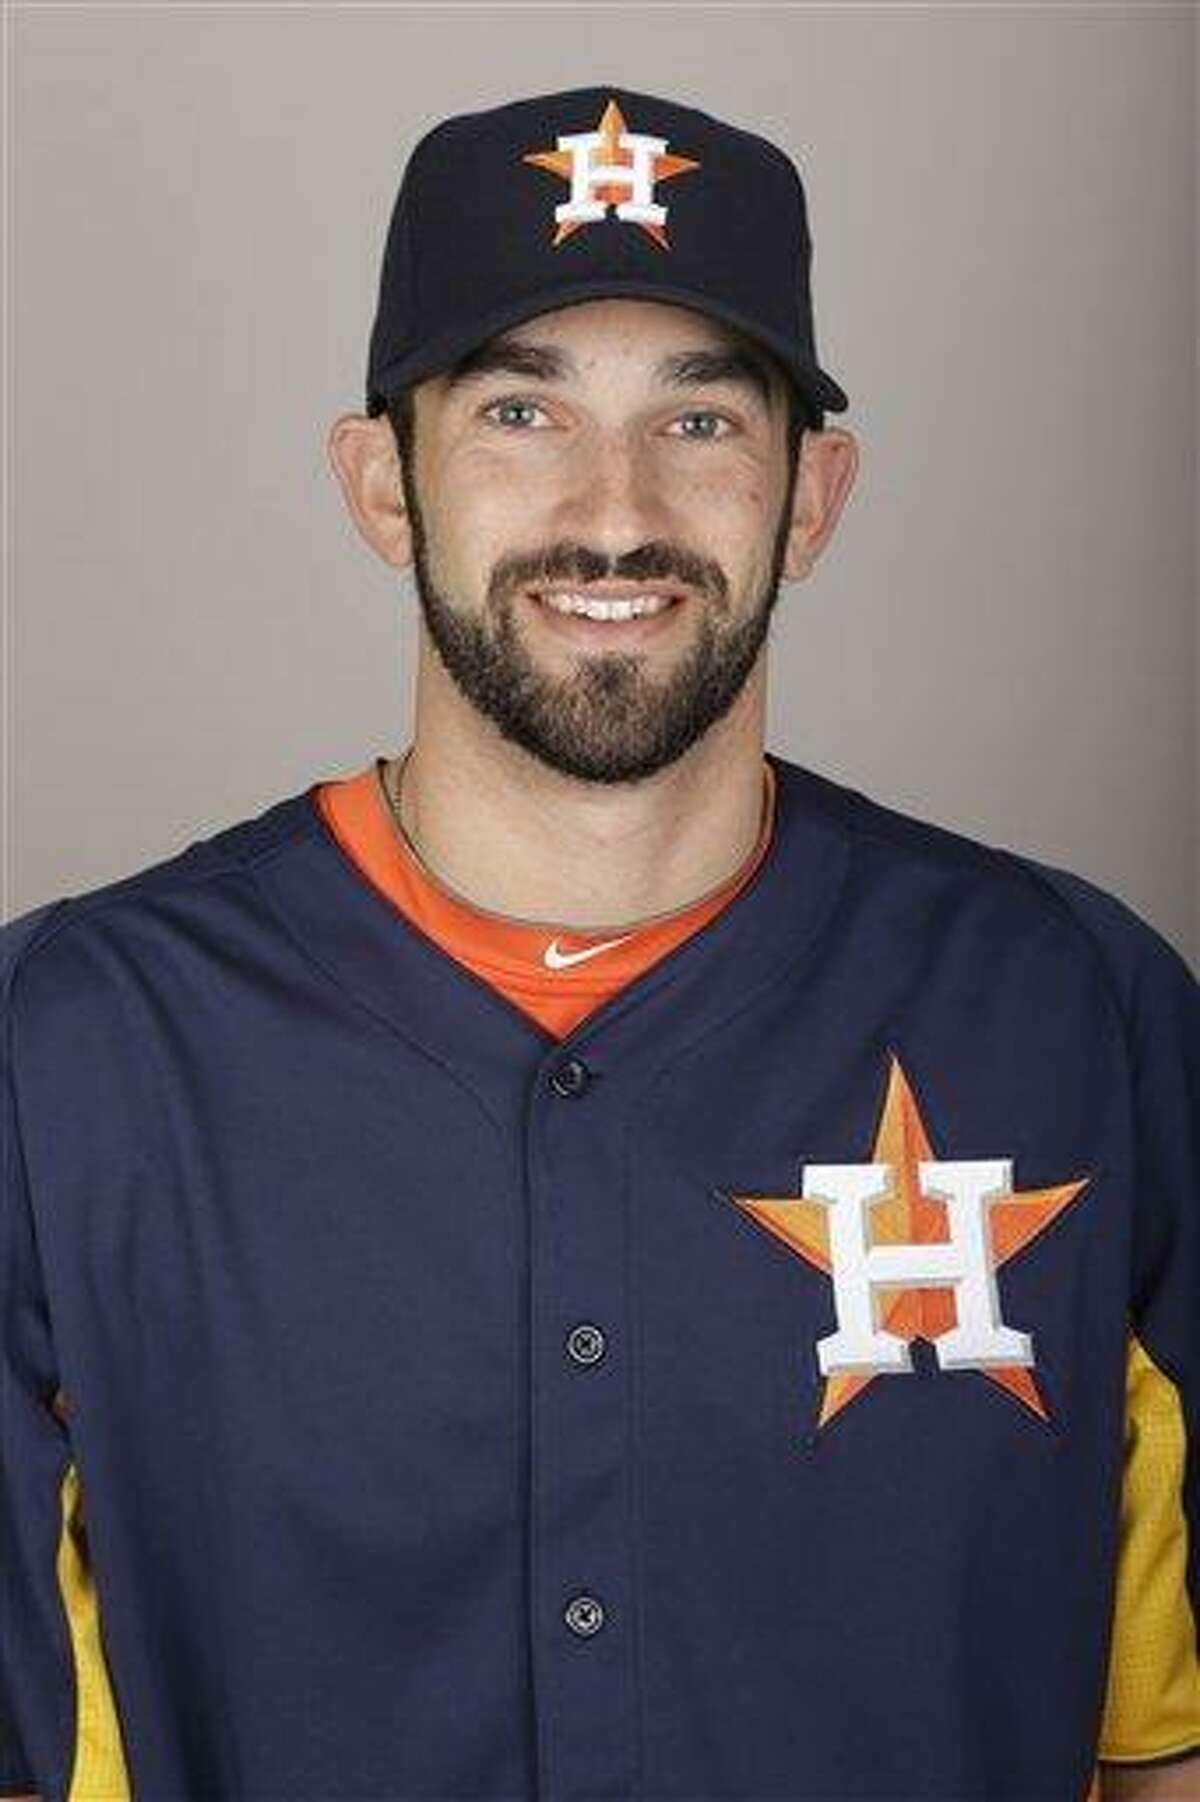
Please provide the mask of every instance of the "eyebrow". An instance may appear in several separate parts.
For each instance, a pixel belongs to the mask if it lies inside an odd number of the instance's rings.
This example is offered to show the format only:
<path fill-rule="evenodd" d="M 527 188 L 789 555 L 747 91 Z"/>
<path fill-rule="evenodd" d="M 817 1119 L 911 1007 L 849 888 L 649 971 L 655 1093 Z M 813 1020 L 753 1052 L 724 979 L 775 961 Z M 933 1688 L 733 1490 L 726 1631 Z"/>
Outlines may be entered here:
<path fill-rule="evenodd" d="M 447 394 L 490 373 L 502 372 L 551 382 L 579 372 L 571 353 L 556 346 L 498 336 L 472 349 L 451 366 L 446 377 Z M 698 387 L 727 382 L 754 392 L 769 411 L 771 392 L 770 374 L 764 362 L 752 352 L 736 345 L 711 349 L 701 348 L 674 353 L 662 358 L 651 373 L 663 385 Z"/>

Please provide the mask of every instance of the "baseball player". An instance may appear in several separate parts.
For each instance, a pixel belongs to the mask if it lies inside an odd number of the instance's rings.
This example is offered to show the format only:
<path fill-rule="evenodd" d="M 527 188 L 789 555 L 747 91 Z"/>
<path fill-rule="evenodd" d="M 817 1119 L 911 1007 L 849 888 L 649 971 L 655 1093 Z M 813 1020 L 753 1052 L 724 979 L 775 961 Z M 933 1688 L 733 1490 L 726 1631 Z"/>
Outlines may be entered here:
<path fill-rule="evenodd" d="M 336 420 L 328 451 L 356 527 L 390 567 L 415 572 L 422 624 L 413 739 L 105 886 L 44 902 L 5 927 L 1 1787 L 47 1798 L 278 1802 L 1061 1802 L 1200 1793 L 1200 1204 L 1200 994 L 1182 956 L 1117 898 L 1079 876 L 906 815 L 763 748 L 768 629 L 781 585 L 804 578 L 834 531 L 856 473 L 855 438 L 823 423 L 849 403 L 816 359 L 805 196 L 793 162 L 763 137 L 662 97 L 601 85 L 520 100 L 437 124 L 408 160 L 386 243 L 363 413 Z"/>

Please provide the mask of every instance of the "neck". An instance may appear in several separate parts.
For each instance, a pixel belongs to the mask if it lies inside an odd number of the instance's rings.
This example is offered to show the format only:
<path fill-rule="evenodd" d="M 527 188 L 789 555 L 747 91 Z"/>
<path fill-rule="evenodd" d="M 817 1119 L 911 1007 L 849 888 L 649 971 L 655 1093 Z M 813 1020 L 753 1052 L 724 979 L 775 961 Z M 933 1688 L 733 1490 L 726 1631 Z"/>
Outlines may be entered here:
<path fill-rule="evenodd" d="M 755 849 L 762 826 L 765 791 L 762 736 L 747 730 L 754 709 L 737 707 L 674 764 L 635 784 L 590 784 L 550 769 L 496 734 L 416 731 L 408 750 L 389 762 L 384 783 L 392 796 L 403 764 L 398 817 L 413 850 L 434 880 L 474 907 L 512 919 L 581 932 L 624 931 L 691 906 L 731 879 Z"/>

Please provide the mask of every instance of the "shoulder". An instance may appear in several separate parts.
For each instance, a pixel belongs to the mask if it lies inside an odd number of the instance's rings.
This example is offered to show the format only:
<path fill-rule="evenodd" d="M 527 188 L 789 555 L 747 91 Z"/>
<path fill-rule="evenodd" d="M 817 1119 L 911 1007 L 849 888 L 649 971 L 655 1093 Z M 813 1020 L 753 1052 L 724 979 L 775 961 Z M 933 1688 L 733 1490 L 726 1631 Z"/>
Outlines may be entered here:
<path fill-rule="evenodd" d="M 1048 931 L 1054 941 L 1093 961 L 1126 1023 L 1170 994 L 1188 1008 L 1200 1008 L 1200 985 L 1181 952 L 1143 915 L 1111 889 L 1073 869 L 1046 862 L 1014 848 L 975 837 L 883 803 L 864 792 L 796 764 L 773 758 L 777 774 L 790 790 L 835 817 L 873 864 L 872 876 L 884 869 L 907 878 L 913 891 L 935 895 L 948 923 L 956 897 L 973 910 L 984 909 L 999 933 Z"/>
<path fill-rule="evenodd" d="M 32 970 L 45 974 L 52 988 L 57 974 L 68 983 L 101 946 L 126 947 L 216 915 L 257 864 L 280 853 L 288 844 L 317 830 L 317 817 L 310 803 L 311 788 L 270 804 L 259 812 L 189 841 L 180 850 L 103 884 L 56 896 L 21 912 L 0 927 L 0 996 L 11 1005 L 17 984 Z"/>

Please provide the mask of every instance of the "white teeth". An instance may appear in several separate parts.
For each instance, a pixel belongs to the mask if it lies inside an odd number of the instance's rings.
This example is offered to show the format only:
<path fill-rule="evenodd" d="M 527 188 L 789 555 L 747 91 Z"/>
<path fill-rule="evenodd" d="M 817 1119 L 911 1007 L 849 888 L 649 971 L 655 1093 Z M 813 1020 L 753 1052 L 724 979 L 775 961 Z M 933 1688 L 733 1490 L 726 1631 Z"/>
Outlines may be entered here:
<path fill-rule="evenodd" d="M 542 594 L 537 597 L 542 603 L 561 613 L 581 615 L 596 620 L 624 620 L 656 614 L 672 604 L 673 597 L 658 595 L 635 596 L 616 600 L 607 600 L 569 593 L 565 594 Z"/>

